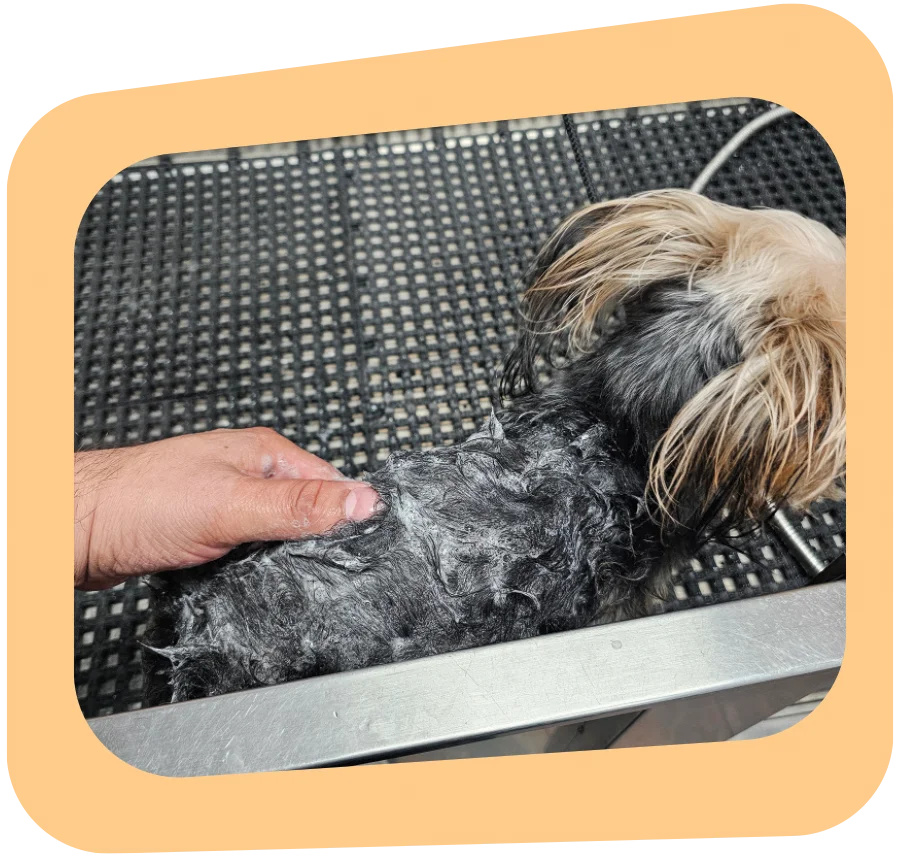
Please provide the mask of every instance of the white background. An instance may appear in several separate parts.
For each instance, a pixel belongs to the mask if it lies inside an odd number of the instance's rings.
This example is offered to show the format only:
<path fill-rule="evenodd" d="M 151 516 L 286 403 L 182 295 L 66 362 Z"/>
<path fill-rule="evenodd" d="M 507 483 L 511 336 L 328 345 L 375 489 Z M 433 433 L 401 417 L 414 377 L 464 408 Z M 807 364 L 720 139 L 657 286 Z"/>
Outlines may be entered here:
<path fill-rule="evenodd" d="M 272 2 L 268 0 L 241 3 L 156 0 L 148 4 L 115 2 L 39 3 L 13 0 L 5 9 L 2 23 L 3 111 L 8 123 L 0 135 L 0 159 L 6 173 L 15 150 L 31 126 L 52 108 L 72 98 L 89 93 L 305 65 L 765 5 L 754 1 L 745 3 L 632 0 L 626 3 L 492 2 L 488 0 L 397 0 Z M 617 856 L 718 856 L 821 854 L 830 850 L 861 853 L 897 841 L 891 825 L 899 805 L 896 764 L 870 802 L 850 820 L 827 832 L 803 838 L 477 847 L 314 851 L 329 856 L 390 853 L 466 856 L 592 855 Z M 77 852 L 48 836 L 31 821 L 16 800 L 7 776 L 0 784 L 0 806 L 5 818 L 0 829 L 10 854 L 63 856 Z M 826 0 L 816 4 L 842 15 L 868 35 L 892 72 L 898 59 L 890 4 L 876 0 Z M 770 795 L 758 795 L 758 804 L 746 812 L 763 815 L 769 802 L 791 800 L 784 784 L 772 783 Z M 72 800 L 103 824 L 102 798 L 80 795 Z M 5 291 L 5 209 L 1 240 Z M 598 67 L 598 86 L 606 74 L 623 72 Z M 164 824 L 164 816 L 154 809 L 152 824 Z"/>

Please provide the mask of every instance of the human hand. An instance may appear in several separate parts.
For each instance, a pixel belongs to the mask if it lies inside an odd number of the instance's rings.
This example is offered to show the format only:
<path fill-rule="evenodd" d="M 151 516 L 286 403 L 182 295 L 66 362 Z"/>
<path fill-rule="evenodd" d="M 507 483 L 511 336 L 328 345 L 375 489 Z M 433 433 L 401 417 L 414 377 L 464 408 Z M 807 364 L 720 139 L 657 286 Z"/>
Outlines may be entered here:
<path fill-rule="evenodd" d="M 328 463 L 307 452 L 269 428 L 223 430 L 180 436 L 135 447 L 75 454 L 75 587 L 92 590 L 109 588 L 132 576 L 199 565 L 219 558 L 237 546 L 246 542 L 292 539 L 323 533 L 342 521 L 367 519 L 377 511 L 381 500 L 373 488 L 364 483 L 350 481 Z"/>

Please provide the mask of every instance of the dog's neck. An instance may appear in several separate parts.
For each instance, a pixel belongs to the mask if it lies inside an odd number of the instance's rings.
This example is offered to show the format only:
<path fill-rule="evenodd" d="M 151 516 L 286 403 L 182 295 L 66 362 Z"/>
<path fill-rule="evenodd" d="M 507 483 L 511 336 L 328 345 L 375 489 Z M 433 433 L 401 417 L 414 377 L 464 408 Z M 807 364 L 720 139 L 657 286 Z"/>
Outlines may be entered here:
<path fill-rule="evenodd" d="M 632 454 L 647 458 L 682 406 L 712 378 L 741 360 L 740 349 L 734 334 L 714 306 L 699 297 L 695 298 L 682 287 L 665 286 L 647 292 L 626 307 L 624 321 L 599 339 L 594 351 L 577 359 L 558 376 L 553 385 L 588 412 L 612 426 L 631 440 Z"/>

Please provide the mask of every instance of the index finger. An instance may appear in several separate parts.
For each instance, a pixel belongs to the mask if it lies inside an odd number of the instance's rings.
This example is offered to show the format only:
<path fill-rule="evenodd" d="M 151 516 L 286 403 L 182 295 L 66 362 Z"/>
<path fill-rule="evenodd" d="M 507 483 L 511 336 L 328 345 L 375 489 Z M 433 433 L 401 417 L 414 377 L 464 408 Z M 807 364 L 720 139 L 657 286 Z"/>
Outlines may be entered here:
<path fill-rule="evenodd" d="M 331 481 L 347 479 L 341 472 L 329 463 L 298 446 L 275 430 L 264 427 L 242 430 L 247 437 L 247 443 L 238 450 L 238 467 L 248 475 L 262 478 L 281 479 L 327 480 Z"/>

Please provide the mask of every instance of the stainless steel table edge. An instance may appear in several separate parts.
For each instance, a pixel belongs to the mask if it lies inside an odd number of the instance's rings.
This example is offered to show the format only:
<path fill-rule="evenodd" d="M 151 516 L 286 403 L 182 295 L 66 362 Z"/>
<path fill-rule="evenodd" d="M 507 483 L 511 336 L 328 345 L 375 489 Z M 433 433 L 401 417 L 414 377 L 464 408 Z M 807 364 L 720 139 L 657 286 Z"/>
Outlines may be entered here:
<path fill-rule="evenodd" d="M 652 709 L 666 702 L 839 669 L 845 640 L 845 582 L 841 581 L 750 599 L 457 652 L 401 663 L 307 679 L 277 686 L 91 719 L 87 722 L 99 740 L 118 757 L 139 769 L 167 776 L 194 776 L 284 770 L 371 761 L 530 729 Z"/>

